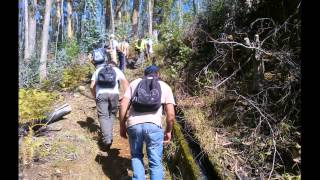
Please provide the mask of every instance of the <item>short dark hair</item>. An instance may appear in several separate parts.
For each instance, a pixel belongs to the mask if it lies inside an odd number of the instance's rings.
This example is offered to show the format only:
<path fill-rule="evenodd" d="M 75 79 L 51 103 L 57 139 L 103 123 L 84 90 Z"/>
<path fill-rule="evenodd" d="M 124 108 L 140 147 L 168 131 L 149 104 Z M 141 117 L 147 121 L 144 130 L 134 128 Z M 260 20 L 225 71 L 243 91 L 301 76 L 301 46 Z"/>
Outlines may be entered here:
<path fill-rule="evenodd" d="M 155 65 L 151 65 L 147 67 L 146 67 L 144 71 L 144 75 L 146 76 L 152 74 L 157 74 L 155 73 L 159 72 L 159 67 L 158 67 Z"/>

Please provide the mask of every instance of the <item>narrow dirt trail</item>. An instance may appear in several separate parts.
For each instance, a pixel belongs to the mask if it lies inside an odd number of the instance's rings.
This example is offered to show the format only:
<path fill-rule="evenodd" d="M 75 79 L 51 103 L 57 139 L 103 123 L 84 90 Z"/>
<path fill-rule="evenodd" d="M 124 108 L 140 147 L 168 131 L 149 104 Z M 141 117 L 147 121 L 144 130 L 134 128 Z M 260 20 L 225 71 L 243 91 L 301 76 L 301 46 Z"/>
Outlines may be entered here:
<path fill-rule="evenodd" d="M 53 123 L 47 126 L 53 131 L 47 131 L 45 135 L 40 137 L 34 137 L 35 141 L 42 142 L 42 151 L 44 151 L 44 157 L 38 157 L 30 164 L 19 173 L 19 179 L 24 180 L 57 179 L 62 180 L 124 180 L 131 179 L 132 175 L 130 156 L 130 150 L 128 140 L 120 137 L 119 129 L 119 122 L 117 118 L 114 122 L 113 131 L 113 143 L 107 156 L 101 153 L 100 146 L 98 142 L 99 138 L 100 128 L 97 116 L 95 101 L 90 93 L 89 84 L 80 87 L 76 92 L 64 92 L 60 93 L 64 98 L 64 103 L 68 103 L 72 109 L 71 113 L 67 115 L 60 121 Z M 141 69 L 133 70 L 126 70 L 126 77 L 131 81 L 142 74 Z M 169 172 L 164 166 L 164 179 L 170 179 L 171 177 Z M 145 154 L 144 161 L 146 169 L 146 179 L 150 179 L 147 170 L 148 162 Z"/>
<path fill-rule="evenodd" d="M 62 129 L 58 131 L 50 131 L 44 136 L 36 138 L 39 140 L 43 140 L 45 148 L 44 148 L 49 154 L 47 157 L 40 158 L 34 162 L 21 173 L 20 178 L 25 180 L 30 179 L 72 179 L 83 180 L 108 180 L 106 179 L 122 180 L 131 179 L 130 152 L 128 140 L 122 139 L 119 134 L 119 121 L 115 119 L 113 132 L 114 136 L 114 141 L 108 156 L 101 155 L 98 141 L 100 128 L 97 117 L 95 106 L 95 101 L 90 97 L 84 95 L 90 95 L 89 88 L 87 84 L 81 95 L 79 92 L 73 93 L 61 93 L 65 98 L 65 103 L 68 103 L 72 107 L 72 112 L 59 121 L 50 125 L 49 128 L 53 130 Z"/>

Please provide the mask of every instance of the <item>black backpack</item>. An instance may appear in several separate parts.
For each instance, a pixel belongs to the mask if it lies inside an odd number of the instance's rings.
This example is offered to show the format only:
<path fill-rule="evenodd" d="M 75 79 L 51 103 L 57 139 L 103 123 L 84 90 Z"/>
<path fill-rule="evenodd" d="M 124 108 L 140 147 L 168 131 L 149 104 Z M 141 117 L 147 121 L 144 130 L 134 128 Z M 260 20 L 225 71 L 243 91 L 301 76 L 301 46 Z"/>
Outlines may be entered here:
<path fill-rule="evenodd" d="M 137 112 L 153 112 L 158 110 L 161 106 L 161 88 L 158 77 L 144 77 L 139 83 L 136 88 L 132 97 L 131 101 L 133 109 Z"/>
<path fill-rule="evenodd" d="M 105 53 L 103 48 L 101 48 L 93 50 L 92 55 L 94 63 L 97 64 L 103 63 L 105 60 Z"/>
<path fill-rule="evenodd" d="M 116 73 L 114 69 L 110 65 L 106 65 L 99 71 L 98 76 L 97 83 L 100 87 L 105 88 L 114 88 L 116 84 Z"/>

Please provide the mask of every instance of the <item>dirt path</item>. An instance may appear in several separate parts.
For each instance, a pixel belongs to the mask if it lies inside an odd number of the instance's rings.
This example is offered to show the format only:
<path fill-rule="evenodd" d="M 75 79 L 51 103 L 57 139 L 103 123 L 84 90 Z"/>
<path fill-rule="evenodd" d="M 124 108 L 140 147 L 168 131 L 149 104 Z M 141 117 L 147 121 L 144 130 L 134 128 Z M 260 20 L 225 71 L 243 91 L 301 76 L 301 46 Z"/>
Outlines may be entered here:
<path fill-rule="evenodd" d="M 96 104 L 91 95 L 88 84 L 78 89 L 82 90 L 74 93 L 61 93 L 65 100 L 72 108 L 72 112 L 59 121 L 49 125 L 50 129 L 60 131 L 49 131 L 45 136 L 33 138 L 36 142 L 41 142 L 41 152 L 43 156 L 34 159 L 32 163 L 19 174 L 21 180 L 59 179 L 76 180 L 124 180 L 131 179 L 132 175 L 130 160 L 130 152 L 128 140 L 120 137 L 119 128 L 119 123 L 118 119 L 114 121 L 113 136 L 113 143 L 107 156 L 103 155 L 98 142 L 99 138 L 100 128 L 96 111 Z M 128 70 L 126 72 L 126 76 L 130 82 L 137 77 L 142 76 L 142 69 Z M 170 173 L 164 165 L 164 179 L 171 179 Z M 144 155 L 144 163 L 147 170 L 148 163 L 146 155 Z M 146 170 L 146 179 L 150 178 Z"/>
<path fill-rule="evenodd" d="M 113 133 L 114 135 L 114 142 L 108 155 L 108 156 L 101 155 L 98 140 L 100 130 L 95 107 L 95 101 L 92 99 L 79 93 L 66 93 L 62 95 L 65 97 L 65 102 L 69 104 L 72 108 L 72 112 L 62 120 L 52 124 L 48 127 L 53 130 L 62 129 L 59 131 L 51 131 L 44 136 L 35 138 L 39 141 L 44 142 L 41 149 L 49 154 L 44 157 L 40 157 L 21 173 L 22 174 L 20 179 L 60 179 L 95 180 L 115 179 L 120 180 L 131 179 L 130 176 L 132 173 L 130 163 L 130 151 L 128 141 L 120 137 L 119 132 L 119 122 L 115 120 Z M 87 85 L 83 92 L 86 94 L 90 94 Z"/>

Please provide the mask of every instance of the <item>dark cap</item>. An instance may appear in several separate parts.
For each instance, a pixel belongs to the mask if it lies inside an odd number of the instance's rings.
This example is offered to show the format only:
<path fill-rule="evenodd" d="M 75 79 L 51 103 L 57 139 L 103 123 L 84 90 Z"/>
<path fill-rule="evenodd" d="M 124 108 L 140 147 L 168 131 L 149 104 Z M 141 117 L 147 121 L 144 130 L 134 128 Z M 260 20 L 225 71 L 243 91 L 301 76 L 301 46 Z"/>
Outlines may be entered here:
<path fill-rule="evenodd" d="M 159 71 L 159 67 L 158 67 L 155 65 L 151 65 L 147 67 L 146 67 L 144 71 L 144 75 L 148 75 L 153 73 L 157 73 Z"/>

